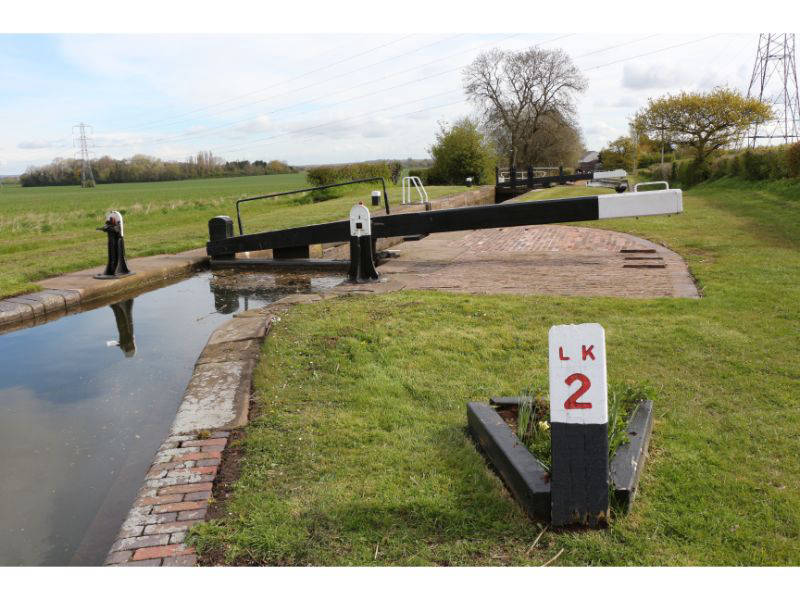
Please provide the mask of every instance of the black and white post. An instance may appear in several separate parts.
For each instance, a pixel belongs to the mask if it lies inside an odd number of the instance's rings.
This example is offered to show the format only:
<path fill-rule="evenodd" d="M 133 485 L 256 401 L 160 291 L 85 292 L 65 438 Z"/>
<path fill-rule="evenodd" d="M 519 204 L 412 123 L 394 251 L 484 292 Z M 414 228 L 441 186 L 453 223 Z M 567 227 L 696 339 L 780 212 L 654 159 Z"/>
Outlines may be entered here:
<path fill-rule="evenodd" d="M 116 211 L 111 211 L 106 216 L 106 220 L 104 226 L 96 229 L 107 233 L 108 241 L 108 261 L 104 272 L 93 277 L 97 279 L 112 279 L 125 277 L 133 274 L 128 268 L 125 257 L 124 234 L 124 227 L 123 218 L 120 212 Z"/>
<path fill-rule="evenodd" d="M 553 527 L 575 525 L 604 526 L 608 521 L 608 418 L 607 377 L 604 328 L 596 323 L 575 325 L 558 325 L 551 328 L 549 334 L 549 378 L 552 451 L 551 482 L 551 518 Z"/>
<path fill-rule="evenodd" d="M 369 211 L 361 202 L 350 210 L 350 259 L 349 280 L 354 283 L 361 283 L 378 280 L 379 276 L 375 268 L 373 253 L 373 242 L 371 224 L 371 216 Z"/>

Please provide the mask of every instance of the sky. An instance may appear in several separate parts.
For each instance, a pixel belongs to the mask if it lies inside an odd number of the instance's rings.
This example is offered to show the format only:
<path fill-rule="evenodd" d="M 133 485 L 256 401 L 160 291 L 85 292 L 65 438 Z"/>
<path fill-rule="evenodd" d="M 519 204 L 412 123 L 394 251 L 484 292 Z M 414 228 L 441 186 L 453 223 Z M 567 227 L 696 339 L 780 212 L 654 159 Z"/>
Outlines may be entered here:
<path fill-rule="evenodd" d="M 629 118 L 651 98 L 680 90 L 708 90 L 721 85 L 747 90 L 758 41 L 758 33 L 651 33 L 645 28 L 604 28 L 599 33 L 415 33 L 410 25 L 407 32 L 375 33 L 107 34 L 0 34 L 0 175 L 20 174 L 29 166 L 44 164 L 57 157 L 75 157 L 73 126 L 82 122 L 90 125 L 93 155 L 123 158 L 142 153 L 168 160 L 181 160 L 201 150 L 229 160 L 283 160 L 295 165 L 345 162 L 384 158 L 426 158 L 440 122 L 449 122 L 474 113 L 463 92 L 462 71 L 479 52 L 495 47 L 516 51 L 534 46 L 564 49 L 588 79 L 589 89 L 577 99 L 577 115 L 587 149 L 596 150 L 627 131 Z"/>

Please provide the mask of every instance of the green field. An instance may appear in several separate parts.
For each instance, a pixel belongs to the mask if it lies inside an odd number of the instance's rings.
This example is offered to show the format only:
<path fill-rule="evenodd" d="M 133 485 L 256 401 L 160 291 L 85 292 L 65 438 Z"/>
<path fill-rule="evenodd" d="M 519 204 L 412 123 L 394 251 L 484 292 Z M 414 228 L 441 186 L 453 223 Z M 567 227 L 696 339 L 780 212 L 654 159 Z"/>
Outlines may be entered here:
<path fill-rule="evenodd" d="M 214 216 L 225 213 L 235 218 L 234 201 L 240 198 L 307 187 L 305 174 L 292 174 L 148 183 L 108 184 L 85 190 L 75 186 L 25 188 L 17 186 L 4 186 L 0 192 L 0 298 L 38 289 L 35 282 L 47 277 L 104 264 L 106 251 L 104 234 L 94 229 L 103 224 L 104 216 L 109 210 L 119 210 L 124 214 L 126 251 L 129 257 L 178 252 L 203 246 L 207 240 L 207 220 Z M 296 198 L 284 198 L 243 205 L 243 218 L 249 231 L 280 228 L 346 218 L 350 208 L 357 200 L 369 200 L 370 185 L 349 189 L 344 197 L 317 204 L 299 204 Z M 465 189 L 460 187 L 431 187 L 428 196 L 434 198 Z M 399 204 L 400 188 L 391 188 L 389 192 L 391 204 Z"/>
<path fill-rule="evenodd" d="M 705 296 L 701 300 L 491 296 L 414 292 L 337 299 L 294 308 L 273 326 L 257 374 L 257 416 L 245 430 L 241 476 L 230 499 L 221 508 L 222 519 L 196 527 L 192 538 L 207 560 L 240 564 L 311 565 L 540 565 L 562 552 L 556 565 L 797 565 L 800 561 L 800 282 L 800 184 L 761 185 L 724 181 L 698 187 L 685 194 L 685 213 L 679 216 L 595 222 L 589 225 L 629 232 L 667 245 L 685 257 Z M 656 391 L 655 420 L 650 456 L 632 514 L 616 517 L 610 530 L 546 533 L 533 545 L 543 526 L 526 518 L 466 435 L 466 402 L 547 385 L 547 331 L 555 323 L 600 322 L 606 329 L 610 382 L 652 385 Z M 536 197 L 576 194 L 586 190 L 571 188 L 536 193 Z"/>

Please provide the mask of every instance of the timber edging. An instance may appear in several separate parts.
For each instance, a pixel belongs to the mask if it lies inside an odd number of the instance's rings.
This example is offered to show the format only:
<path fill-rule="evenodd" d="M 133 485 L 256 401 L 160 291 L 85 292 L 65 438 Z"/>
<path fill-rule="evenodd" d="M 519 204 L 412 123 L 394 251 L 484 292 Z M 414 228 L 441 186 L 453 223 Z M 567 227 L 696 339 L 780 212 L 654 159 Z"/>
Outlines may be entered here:
<path fill-rule="evenodd" d="M 645 400 L 636 409 L 630 418 L 626 432 L 629 441 L 619 447 L 609 465 L 611 482 L 616 500 L 625 511 L 629 511 L 638 490 L 638 486 L 645 463 L 653 425 L 653 408 L 652 401 Z"/>
<path fill-rule="evenodd" d="M 502 417 L 489 405 L 477 402 L 468 402 L 467 407 L 468 432 L 517 501 L 531 518 L 551 521 L 551 483 L 546 469 L 519 439 Z M 638 405 L 629 419 L 627 430 L 628 442 L 620 446 L 609 463 L 609 485 L 615 499 L 624 512 L 629 512 L 638 490 L 638 486 L 644 467 L 653 425 L 653 404 L 647 399 Z M 501 406 L 519 405 L 524 397 L 492 398 L 492 403 Z"/>

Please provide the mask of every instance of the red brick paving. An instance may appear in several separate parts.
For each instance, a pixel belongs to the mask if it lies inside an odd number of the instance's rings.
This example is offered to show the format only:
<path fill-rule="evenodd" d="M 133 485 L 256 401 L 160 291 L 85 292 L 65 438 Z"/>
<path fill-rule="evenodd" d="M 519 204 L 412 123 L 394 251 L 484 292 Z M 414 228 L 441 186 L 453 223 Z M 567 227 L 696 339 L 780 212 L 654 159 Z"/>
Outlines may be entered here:
<path fill-rule="evenodd" d="M 117 539 L 106 558 L 105 564 L 120 566 L 193 566 L 197 563 L 194 549 L 183 542 L 189 529 L 204 518 L 211 495 L 212 482 L 217 473 L 220 455 L 227 442 L 228 432 L 214 432 L 206 440 L 192 435 L 170 436 L 162 445 L 133 506 L 121 528 Z M 196 448 L 214 448 L 214 452 L 196 452 Z M 215 463 L 198 466 L 201 461 Z"/>
<path fill-rule="evenodd" d="M 627 234 L 599 229 L 559 225 L 536 226 L 435 234 L 416 242 L 406 242 L 392 248 L 399 255 L 378 268 L 384 282 L 346 287 L 361 291 L 389 291 L 401 289 L 424 289 L 479 293 L 500 293 L 579 296 L 611 296 L 635 298 L 678 297 L 698 298 L 699 294 L 686 264 L 681 257 L 664 246 Z"/>

